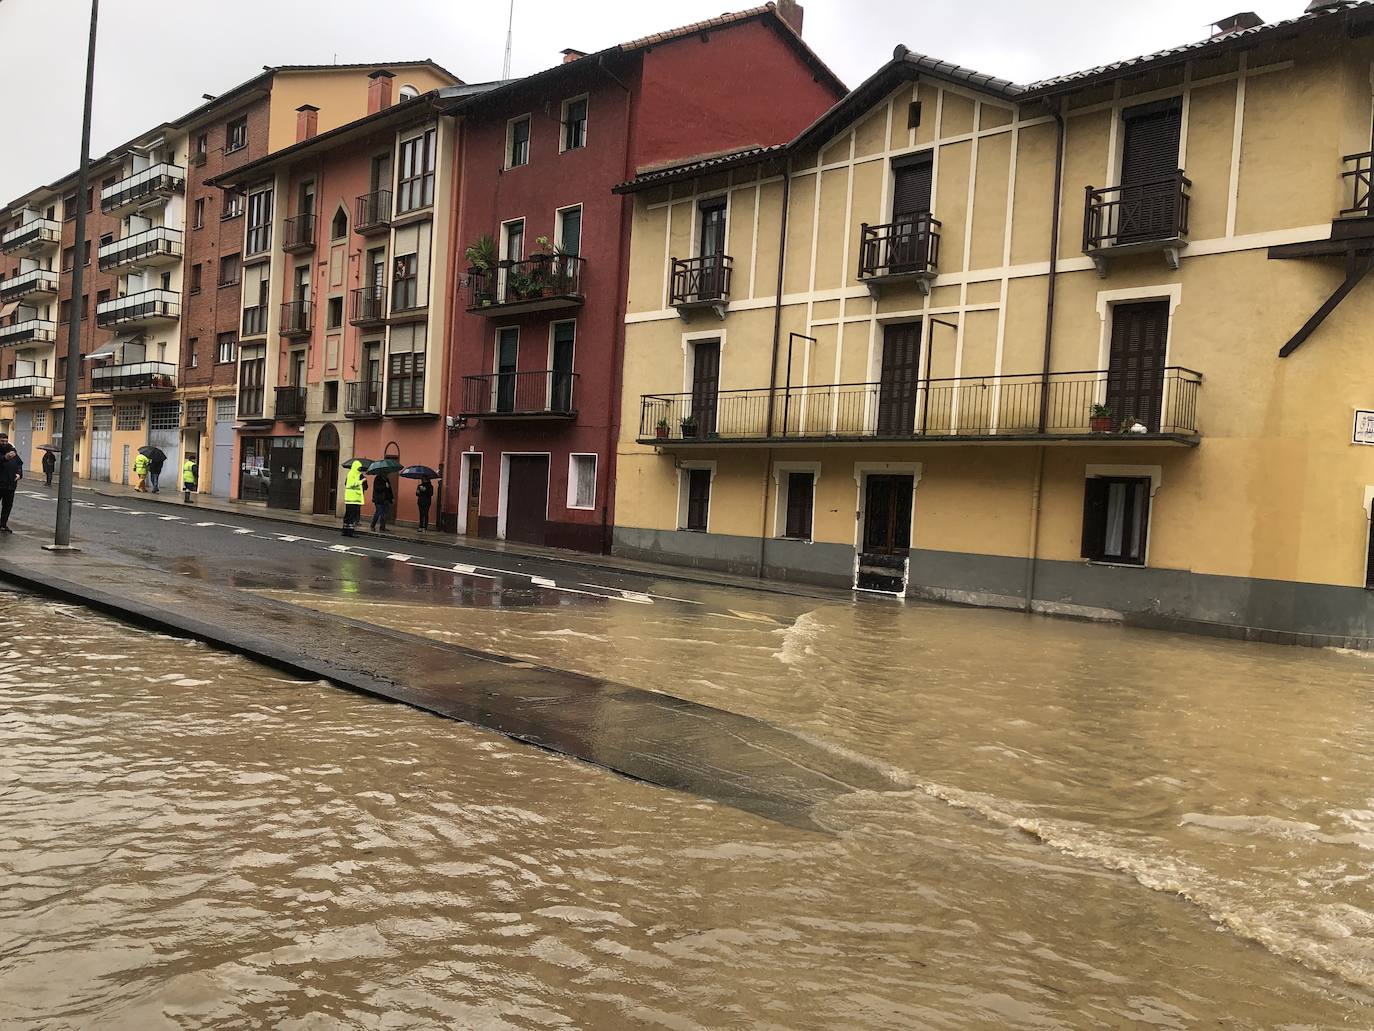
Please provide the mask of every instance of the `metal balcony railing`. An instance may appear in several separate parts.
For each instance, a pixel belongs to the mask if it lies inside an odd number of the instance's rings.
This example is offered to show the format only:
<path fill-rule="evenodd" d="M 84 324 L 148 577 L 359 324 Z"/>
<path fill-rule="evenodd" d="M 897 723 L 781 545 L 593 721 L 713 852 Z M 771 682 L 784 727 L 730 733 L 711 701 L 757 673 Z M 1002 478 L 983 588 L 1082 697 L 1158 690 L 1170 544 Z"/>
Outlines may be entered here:
<path fill-rule="evenodd" d="M 257 305 L 244 308 L 242 314 L 241 337 L 251 337 L 267 335 L 268 310 L 266 305 Z"/>
<path fill-rule="evenodd" d="M 35 269 L 6 280 L 0 280 L 0 303 L 18 301 L 30 296 L 40 294 L 55 294 L 58 289 L 58 272 L 42 269 Z"/>
<path fill-rule="evenodd" d="M 934 379 L 891 383 L 865 383 L 643 395 L 638 436 L 643 442 L 744 441 L 853 441 L 936 438 L 983 439 L 1029 439 L 1097 434 L 1115 442 L 1156 437 L 1192 438 L 1198 434 L 1197 405 L 1202 375 L 1189 369 L 1170 366 L 1149 383 L 1144 376 L 1128 378 L 1105 370 L 1051 374 L 1047 381 L 1039 374 Z M 1112 411 L 1102 428 L 1094 429 L 1093 409 L 1100 403 Z"/>
<path fill-rule="evenodd" d="M 163 226 L 158 226 L 112 242 L 100 248 L 98 254 L 99 268 L 103 271 L 140 263 L 154 264 L 164 260 L 171 260 L 181 257 L 183 253 L 183 235 L 181 231 Z"/>
<path fill-rule="evenodd" d="M 468 278 L 468 310 L 474 312 L 490 311 L 494 314 L 541 310 L 580 305 L 584 300 L 581 278 L 586 259 L 570 255 L 539 254 L 517 261 L 502 261 L 496 269 L 471 269 Z"/>
<path fill-rule="evenodd" d="M 97 366 L 91 370 L 92 388 L 97 391 L 119 392 L 124 391 L 157 391 L 174 389 L 177 385 L 177 367 L 169 362 L 144 362 L 130 364 Z"/>
<path fill-rule="evenodd" d="M 0 399 L 16 400 L 26 398 L 51 398 L 53 394 L 53 383 L 51 377 L 25 376 L 0 381 Z"/>
<path fill-rule="evenodd" d="M 462 416 L 485 418 L 544 418 L 571 417 L 576 415 L 575 394 L 577 374 L 569 371 L 544 370 L 540 371 L 512 372 L 464 376 Z"/>
<path fill-rule="evenodd" d="M 380 379 L 346 383 L 344 412 L 346 417 L 358 419 L 367 418 L 380 418 L 382 414 L 382 406 L 383 394 Z"/>
<path fill-rule="evenodd" d="M 933 276 L 938 270 L 941 222 L 926 213 L 880 225 L 861 224 L 858 278 Z"/>
<path fill-rule="evenodd" d="M 8 253 L 25 248 L 36 250 L 44 246 L 60 244 L 62 231 L 60 222 L 50 219 L 34 219 L 0 236 L 0 252 Z"/>
<path fill-rule="evenodd" d="M 284 221 L 281 248 L 288 253 L 305 252 L 315 248 L 315 216 L 311 214 L 301 214 Z"/>
<path fill-rule="evenodd" d="M 276 387 L 275 394 L 275 410 L 276 418 L 281 421 L 294 422 L 304 421 L 306 416 L 307 392 L 305 387 L 296 386 Z"/>
<path fill-rule="evenodd" d="M 1163 244 L 1187 239 L 1189 229 L 1190 181 L 1180 170 L 1157 179 L 1102 189 L 1087 187 L 1083 241 L 1083 252 L 1092 253 L 1119 247 L 1138 247 L 1156 243 Z"/>
<path fill-rule="evenodd" d="M 313 308 L 311 301 L 302 299 L 283 303 L 281 311 L 281 322 L 280 333 L 285 336 L 300 336 L 307 335 L 312 331 Z"/>
<path fill-rule="evenodd" d="M 0 345 L 28 342 L 53 342 L 56 338 L 54 322 L 37 319 L 28 319 L 11 325 L 0 325 Z"/>
<path fill-rule="evenodd" d="M 731 290 L 733 259 L 728 255 L 708 255 L 687 259 L 672 258 L 670 303 L 673 307 L 682 308 L 724 304 L 728 302 Z"/>
<path fill-rule="evenodd" d="M 99 303 L 96 307 L 96 324 L 102 328 L 116 325 L 180 319 L 180 294 L 175 291 L 160 289 L 150 289 Z"/>
<path fill-rule="evenodd" d="M 355 326 L 374 325 L 384 322 L 386 318 L 386 289 L 380 286 L 368 286 L 352 289 L 350 297 L 350 323 Z"/>
<path fill-rule="evenodd" d="M 354 228 L 357 233 L 364 234 L 389 228 L 392 215 L 392 195 L 390 190 L 380 190 L 359 196 L 356 201 Z"/>
<path fill-rule="evenodd" d="M 1344 157 L 1345 170 L 1343 176 L 1345 187 L 1345 199 L 1349 206 L 1341 210 L 1341 217 L 1369 216 L 1374 213 L 1374 152 L 1359 153 Z"/>
<path fill-rule="evenodd" d="M 132 204 L 156 197 L 165 197 L 184 191 L 186 174 L 183 167 L 164 162 L 149 167 L 102 189 L 100 199 L 102 212 L 107 214 Z"/>

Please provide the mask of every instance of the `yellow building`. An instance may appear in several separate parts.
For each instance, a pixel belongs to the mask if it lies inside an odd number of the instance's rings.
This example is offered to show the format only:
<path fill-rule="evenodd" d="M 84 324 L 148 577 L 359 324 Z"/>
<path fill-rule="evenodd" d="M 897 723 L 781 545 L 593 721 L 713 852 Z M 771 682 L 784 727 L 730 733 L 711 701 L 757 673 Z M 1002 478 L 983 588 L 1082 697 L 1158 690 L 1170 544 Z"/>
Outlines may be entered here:
<path fill-rule="evenodd" d="M 1374 638 L 1369 517 L 1374 482 L 1374 362 L 1369 343 L 1374 284 L 1359 285 L 1374 256 L 1370 195 L 1374 6 L 1318 3 L 1305 16 L 1272 26 L 1242 15 L 1200 43 L 1025 87 L 897 48 L 893 60 L 789 145 L 645 171 L 619 189 L 636 199 L 626 320 L 622 433 L 617 472 L 615 549 L 623 555 L 898 594 L 1170 625 L 1242 628 L 1363 643 Z"/>

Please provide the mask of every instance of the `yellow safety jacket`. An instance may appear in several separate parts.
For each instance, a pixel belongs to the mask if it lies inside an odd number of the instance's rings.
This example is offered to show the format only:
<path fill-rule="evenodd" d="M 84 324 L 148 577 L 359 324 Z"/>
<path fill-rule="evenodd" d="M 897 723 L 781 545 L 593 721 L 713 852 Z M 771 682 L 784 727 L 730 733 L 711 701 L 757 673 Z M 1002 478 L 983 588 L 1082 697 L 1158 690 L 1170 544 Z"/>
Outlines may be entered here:
<path fill-rule="evenodd" d="M 134 464 L 134 471 L 137 476 L 146 476 L 150 468 L 151 463 L 149 457 L 140 453 L 135 459 Z"/>
<path fill-rule="evenodd" d="M 189 486 L 194 486 L 196 481 L 194 461 L 189 458 L 184 461 L 182 469 L 183 483 Z"/>
<path fill-rule="evenodd" d="M 361 462 L 354 462 L 348 472 L 345 485 L 344 498 L 346 504 L 362 505 L 365 501 L 364 485 L 365 481 Z"/>

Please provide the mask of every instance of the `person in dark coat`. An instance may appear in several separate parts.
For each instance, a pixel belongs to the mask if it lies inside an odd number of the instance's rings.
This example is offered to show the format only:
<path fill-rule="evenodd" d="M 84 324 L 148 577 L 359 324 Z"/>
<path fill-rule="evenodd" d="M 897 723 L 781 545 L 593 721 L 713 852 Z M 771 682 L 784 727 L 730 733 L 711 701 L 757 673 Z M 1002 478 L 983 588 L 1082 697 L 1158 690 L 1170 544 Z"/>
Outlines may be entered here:
<path fill-rule="evenodd" d="M 0 532 L 13 533 L 7 524 L 12 510 L 17 486 L 23 475 L 23 463 L 16 450 L 12 447 L 6 434 L 0 434 Z"/>
<path fill-rule="evenodd" d="M 422 532 L 428 529 L 430 509 L 434 493 L 434 488 L 430 478 L 422 478 L 416 488 L 416 497 L 419 515 L 419 530 Z"/>
<path fill-rule="evenodd" d="M 160 492 L 159 487 L 159 478 L 164 466 L 166 455 L 160 450 L 155 450 L 149 455 L 150 463 L 149 476 L 148 480 L 152 493 L 156 494 Z"/>
<path fill-rule="evenodd" d="M 394 490 L 387 475 L 379 475 L 374 478 L 372 497 L 374 504 L 374 514 L 371 520 L 370 527 L 374 531 L 386 532 L 386 523 L 395 499 Z"/>
<path fill-rule="evenodd" d="M 57 461 L 55 453 L 51 451 L 45 451 L 42 458 L 41 463 L 42 470 L 45 477 L 45 486 L 51 487 L 54 473 L 57 465 Z"/>

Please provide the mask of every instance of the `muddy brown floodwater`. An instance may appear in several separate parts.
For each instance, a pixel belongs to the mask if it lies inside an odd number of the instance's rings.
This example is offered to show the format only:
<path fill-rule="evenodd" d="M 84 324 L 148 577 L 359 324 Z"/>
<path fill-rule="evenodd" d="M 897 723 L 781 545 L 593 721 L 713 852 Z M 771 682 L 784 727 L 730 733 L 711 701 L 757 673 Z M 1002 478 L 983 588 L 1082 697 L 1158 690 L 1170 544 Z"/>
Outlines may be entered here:
<path fill-rule="evenodd" d="M 0 1026 L 7 1029 L 380 1028 L 1311 1028 L 1374 1026 L 1374 716 L 1374 662 L 1364 656 L 1248 646 L 988 612 L 749 595 L 673 584 L 677 600 L 480 609 L 301 592 L 276 597 L 675 694 L 758 717 L 884 766 L 905 790 L 845 795 L 818 815 L 824 831 L 800 830 L 543 753 L 450 721 L 281 676 L 246 661 L 27 597 L 0 594 Z"/>

